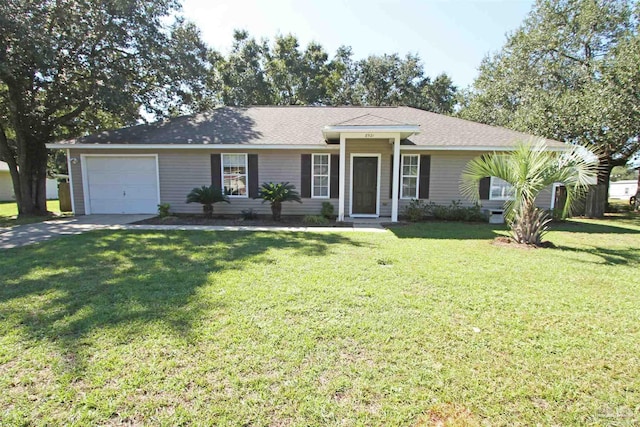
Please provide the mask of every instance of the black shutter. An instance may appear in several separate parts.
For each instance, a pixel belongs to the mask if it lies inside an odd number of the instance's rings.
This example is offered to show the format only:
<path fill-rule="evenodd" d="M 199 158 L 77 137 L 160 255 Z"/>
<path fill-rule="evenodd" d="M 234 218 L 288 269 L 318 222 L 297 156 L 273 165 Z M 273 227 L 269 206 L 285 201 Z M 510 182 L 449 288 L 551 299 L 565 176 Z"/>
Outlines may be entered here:
<path fill-rule="evenodd" d="M 430 155 L 421 155 L 420 158 L 419 184 L 419 192 L 418 199 L 429 199 L 430 170 Z"/>
<path fill-rule="evenodd" d="M 214 187 L 222 189 L 221 166 L 221 154 L 211 154 L 211 183 Z"/>
<path fill-rule="evenodd" d="M 479 189 L 480 199 L 483 200 L 487 200 L 489 199 L 490 189 L 490 182 L 491 178 L 489 177 L 485 177 L 480 180 L 479 185 Z"/>
<path fill-rule="evenodd" d="M 339 198 L 339 176 L 340 160 L 339 162 L 340 156 L 338 155 L 330 155 L 330 166 L 331 170 L 330 181 L 330 198 Z"/>
<path fill-rule="evenodd" d="M 302 198 L 311 198 L 311 154 L 301 154 L 301 184 L 300 193 Z"/>
<path fill-rule="evenodd" d="M 259 191 L 259 185 L 258 162 L 258 154 L 248 154 L 248 194 L 250 198 L 257 198 Z"/>

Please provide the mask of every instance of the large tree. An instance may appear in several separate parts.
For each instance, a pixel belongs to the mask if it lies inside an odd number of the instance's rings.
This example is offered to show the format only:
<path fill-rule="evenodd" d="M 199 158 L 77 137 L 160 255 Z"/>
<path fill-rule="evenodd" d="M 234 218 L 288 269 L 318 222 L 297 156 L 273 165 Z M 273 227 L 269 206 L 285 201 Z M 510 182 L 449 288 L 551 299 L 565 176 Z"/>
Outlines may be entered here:
<path fill-rule="evenodd" d="M 538 0 L 521 28 L 509 36 L 502 50 L 486 58 L 480 66 L 480 72 L 460 112 L 461 117 L 490 124 L 504 126 L 569 142 L 590 146 L 599 155 L 602 166 L 597 181 L 607 187 L 612 166 L 625 164 L 630 157 L 640 149 L 638 138 L 640 134 L 640 89 L 640 53 L 638 37 L 638 6 L 633 10 L 633 4 L 626 0 Z"/>
<path fill-rule="evenodd" d="M 217 62 L 217 68 L 222 81 L 222 94 L 224 104 L 234 106 L 259 105 L 267 105 L 273 103 L 273 93 L 266 76 L 265 68 L 266 56 L 270 49 L 266 41 L 258 41 L 245 30 L 235 30 L 234 35 L 234 41 L 231 51 L 228 56 Z"/>
<path fill-rule="evenodd" d="M 167 115 L 207 108 L 215 98 L 212 92 L 216 85 L 202 76 L 210 75 L 212 54 L 202 42 L 197 28 L 177 18 L 178 3 L 173 0 L 106 0 L 98 3 L 79 0 L 6 0 L 0 3 L 0 157 L 9 164 L 20 215 L 46 215 L 46 187 L 47 151 L 45 145 L 53 139 L 135 122 L 143 110 L 151 114 Z"/>

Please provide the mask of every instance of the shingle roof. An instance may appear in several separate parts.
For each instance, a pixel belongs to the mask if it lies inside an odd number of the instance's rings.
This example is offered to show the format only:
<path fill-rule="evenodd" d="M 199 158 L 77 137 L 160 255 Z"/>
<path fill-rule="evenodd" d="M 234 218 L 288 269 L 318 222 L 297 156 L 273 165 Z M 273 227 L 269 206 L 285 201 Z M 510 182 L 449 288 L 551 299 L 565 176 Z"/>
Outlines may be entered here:
<path fill-rule="evenodd" d="M 222 107 L 208 113 L 179 117 L 165 121 L 119 129 L 61 142 L 61 144 L 181 144 L 236 144 L 325 145 L 322 130 L 327 125 L 345 125 L 361 126 L 411 124 L 420 126 L 420 133 L 404 140 L 403 144 L 443 147 L 511 147 L 515 142 L 532 139 L 532 135 L 408 107 L 316 107 L 294 106 L 259 106 L 246 108 L 234 107 Z M 560 141 L 547 140 L 549 146 L 564 146 Z"/>

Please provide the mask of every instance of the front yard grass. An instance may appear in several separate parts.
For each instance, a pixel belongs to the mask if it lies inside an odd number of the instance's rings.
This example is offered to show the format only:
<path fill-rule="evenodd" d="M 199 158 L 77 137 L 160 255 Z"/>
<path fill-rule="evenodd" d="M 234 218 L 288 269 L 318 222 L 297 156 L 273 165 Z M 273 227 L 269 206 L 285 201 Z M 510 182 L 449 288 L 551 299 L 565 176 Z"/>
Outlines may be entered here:
<path fill-rule="evenodd" d="M 491 245 L 492 238 L 506 232 L 497 226 L 450 223 L 428 223 L 396 228 L 385 234 L 101 231 L 2 252 L 0 269 L 0 424 L 153 425 L 479 425 L 639 425 L 640 417 L 640 223 L 637 216 L 618 220 L 566 222 L 547 236 L 558 248 L 527 250 Z"/>
<path fill-rule="evenodd" d="M 0 227 L 7 227 L 38 222 L 48 219 L 50 217 L 43 217 L 17 218 L 18 212 L 16 201 L 0 201 Z M 47 200 L 47 209 L 57 215 L 61 214 L 59 202 L 58 200 Z"/>

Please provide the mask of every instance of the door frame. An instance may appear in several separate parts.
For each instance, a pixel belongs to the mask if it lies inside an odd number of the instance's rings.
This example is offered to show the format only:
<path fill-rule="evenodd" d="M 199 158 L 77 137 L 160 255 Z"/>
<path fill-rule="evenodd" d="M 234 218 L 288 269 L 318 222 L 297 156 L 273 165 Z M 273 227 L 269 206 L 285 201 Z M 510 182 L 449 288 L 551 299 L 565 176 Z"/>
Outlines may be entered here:
<path fill-rule="evenodd" d="M 85 215 L 91 215 L 91 210 L 89 190 L 86 159 L 89 157 L 122 157 L 126 158 L 135 157 L 145 157 L 154 158 L 155 162 L 156 175 L 157 197 L 157 204 L 160 204 L 160 189 L 159 168 L 158 153 L 153 154 L 80 154 L 80 164 L 82 180 L 84 207 Z M 72 200 L 73 198 L 73 188 L 72 190 Z"/>
<path fill-rule="evenodd" d="M 355 218 L 375 218 L 379 217 L 380 203 L 381 168 L 381 153 L 350 153 L 350 177 L 349 210 L 349 216 Z M 376 210 L 375 214 L 353 214 L 353 193 L 354 159 L 356 157 L 377 157 L 377 181 Z"/>

